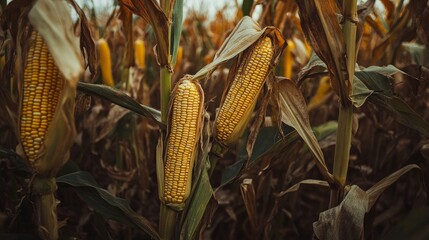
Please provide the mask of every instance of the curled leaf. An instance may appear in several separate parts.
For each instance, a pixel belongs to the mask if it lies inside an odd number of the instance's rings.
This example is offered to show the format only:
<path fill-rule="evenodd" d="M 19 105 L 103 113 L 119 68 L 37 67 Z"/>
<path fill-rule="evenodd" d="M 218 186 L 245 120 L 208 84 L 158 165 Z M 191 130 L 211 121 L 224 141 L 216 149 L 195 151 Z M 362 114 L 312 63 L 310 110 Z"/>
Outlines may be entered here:
<path fill-rule="evenodd" d="M 339 206 L 320 213 L 318 221 L 313 224 L 314 232 L 318 239 L 323 240 L 336 240 L 345 239 L 358 240 L 362 239 L 363 233 L 364 216 L 367 210 L 368 197 L 365 192 L 357 186 L 353 185 L 349 192 Z"/>
<path fill-rule="evenodd" d="M 352 90 L 347 75 L 347 71 L 345 55 L 345 42 L 337 16 L 338 10 L 336 5 L 336 1 L 330 0 L 328 1 L 312 0 L 306 1 L 297 1 L 302 26 L 307 39 L 316 53 L 326 64 L 331 77 L 331 83 L 334 91 L 338 94 L 343 105 L 348 105 L 348 97 Z"/>
<path fill-rule="evenodd" d="M 312 179 L 305 179 L 292 186 L 286 190 L 283 191 L 277 194 L 277 197 L 282 197 L 289 193 L 298 191 L 302 185 L 314 185 L 318 186 L 329 187 L 329 184 L 325 181 L 318 180 Z"/>
<path fill-rule="evenodd" d="M 277 51 L 280 52 L 284 46 L 285 41 L 280 32 L 277 28 L 271 27 L 266 27 L 262 29 L 258 24 L 249 17 L 245 16 L 236 26 L 232 32 L 225 41 L 217 52 L 213 61 L 209 64 L 204 67 L 196 73 L 193 77 L 193 79 L 200 79 L 204 78 L 207 74 L 211 72 L 220 64 L 235 57 L 236 56 L 241 53 L 254 43 L 260 39 L 264 35 L 270 35 L 272 38 L 274 43 L 274 47 L 278 49 Z"/>
<path fill-rule="evenodd" d="M 319 169 L 327 181 L 332 183 L 332 176 L 327 169 L 323 154 L 323 153 L 313 132 L 310 125 L 306 103 L 304 98 L 299 90 L 293 82 L 285 80 L 280 80 L 279 84 L 280 92 L 280 103 L 282 119 L 283 122 L 295 128 L 299 135 L 300 135 L 312 152 L 316 159 L 316 163 Z"/>
<path fill-rule="evenodd" d="M 354 239 L 359 240 L 364 238 L 364 218 L 366 213 L 368 213 L 382 193 L 390 186 L 399 180 L 400 177 L 412 170 L 418 170 L 421 168 L 414 164 L 410 164 L 400 169 L 381 180 L 369 189 L 365 191 L 355 185 L 352 186 L 344 199 L 339 206 L 332 208 L 320 213 L 318 221 L 313 223 L 313 227 L 316 237 L 321 240 L 328 239 L 332 240 L 349 239 Z"/>
<path fill-rule="evenodd" d="M 142 105 L 132 98 L 125 93 L 113 88 L 106 86 L 98 84 L 92 84 L 80 82 L 78 84 L 78 90 L 89 94 L 98 96 L 111 102 L 128 109 L 136 113 L 146 117 L 152 120 L 161 128 L 165 128 L 165 125 L 161 123 L 160 113 L 158 110 Z"/>

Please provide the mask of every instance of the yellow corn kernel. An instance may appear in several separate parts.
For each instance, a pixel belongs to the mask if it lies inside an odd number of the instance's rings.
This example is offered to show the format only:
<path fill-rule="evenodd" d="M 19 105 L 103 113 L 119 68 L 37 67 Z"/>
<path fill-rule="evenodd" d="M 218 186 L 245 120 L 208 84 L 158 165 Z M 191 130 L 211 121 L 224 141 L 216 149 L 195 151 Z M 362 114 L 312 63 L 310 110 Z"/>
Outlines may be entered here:
<path fill-rule="evenodd" d="M 98 40 L 98 47 L 100 60 L 100 64 L 103 82 L 106 85 L 112 87 L 114 86 L 114 82 L 112 73 L 111 64 L 111 60 L 110 49 L 108 44 L 107 41 L 102 38 Z"/>
<path fill-rule="evenodd" d="M 191 186 L 192 172 L 195 151 L 198 141 L 199 129 L 201 118 L 203 96 L 199 84 L 186 79 L 178 83 L 172 104 L 170 116 L 170 130 L 167 142 L 166 161 L 164 175 L 164 192 L 163 196 L 165 204 L 171 204 L 178 205 L 183 204 L 189 194 Z"/>
<path fill-rule="evenodd" d="M 135 56 L 134 54 L 135 59 L 135 63 L 138 68 L 146 68 L 145 61 L 145 50 L 144 41 L 139 39 L 134 42 L 134 46 Z"/>
<path fill-rule="evenodd" d="M 263 85 L 269 70 L 273 55 L 273 47 L 271 39 L 269 37 L 265 37 L 252 51 L 247 59 L 242 62 L 239 66 L 230 88 L 227 94 L 224 102 L 220 109 L 216 122 L 217 141 L 227 145 L 231 144 L 237 140 L 243 132 L 249 120 L 255 106 L 256 100 Z"/>
<path fill-rule="evenodd" d="M 29 161 L 33 162 L 37 159 L 41 152 L 43 143 L 50 124 L 59 102 L 65 80 L 56 65 L 42 37 L 36 33 L 32 33 L 33 44 L 28 51 L 27 60 L 27 64 L 24 71 L 23 92 L 23 96 L 21 104 L 20 127 L 20 136 L 24 152 Z"/>
<path fill-rule="evenodd" d="M 285 50 L 284 62 L 283 63 L 284 75 L 287 79 L 291 79 L 292 75 L 293 59 L 293 50 L 295 49 L 295 45 L 293 41 L 287 41 L 288 44 Z"/>

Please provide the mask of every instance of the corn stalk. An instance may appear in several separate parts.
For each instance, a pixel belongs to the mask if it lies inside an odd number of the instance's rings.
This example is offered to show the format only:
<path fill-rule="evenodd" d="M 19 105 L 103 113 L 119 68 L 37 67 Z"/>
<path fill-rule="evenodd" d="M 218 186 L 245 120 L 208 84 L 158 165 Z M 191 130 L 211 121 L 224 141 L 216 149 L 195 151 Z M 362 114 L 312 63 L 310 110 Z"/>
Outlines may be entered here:
<path fill-rule="evenodd" d="M 172 72 L 172 68 L 170 65 L 172 62 L 172 57 L 176 55 L 174 49 L 172 49 L 172 46 L 178 46 L 180 39 L 180 32 L 178 38 L 172 39 L 172 21 L 173 15 L 180 15 L 180 25 L 183 12 L 182 8 L 171 7 L 171 4 L 177 5 L 179 1 L 179 5 L 184 3 L 182 1 L 162 0 L 160 3 L 161 8 L 167 17 L 169 21 L 168 22 L 168 38 L 167 42 L 168 58 L 168 65 L 164 66 L 161 66 L 160 75 L 161 117 L 162 122 L 168 126 L 168 115 L 170 98 L 171 90 Z M 161 202 L 160 210 L 159 231 L 161 238 L 166 239 L 173 239 L 175 232 L 176 222 L 178 218 L 178 212 L 174 210 L 163 202 Z M 177 18 L 173 20 L 178 21 Z"/>
<path fill-rule="evenodd" d="M 353 106 L 349 100 L 347 105 L 340 102 L 338 125 L 333 172 L 334 178 L 341 184 L 340 188 L 332 189 L 330 199 L 330 207 L 335 207 L 342 198 L 342 193 L 346 182 L 350 151 L 352 134 Z M 347 64 L 348 77 L 350 86 L 351 88 L 353 82 L 356 59 L 356 35 L 358 18 L 357 17 L 357 0 L 343 0 L 343 14 L 345 23 L 343 27 L 343 35 L 345 39 L 346 48 Z"/>

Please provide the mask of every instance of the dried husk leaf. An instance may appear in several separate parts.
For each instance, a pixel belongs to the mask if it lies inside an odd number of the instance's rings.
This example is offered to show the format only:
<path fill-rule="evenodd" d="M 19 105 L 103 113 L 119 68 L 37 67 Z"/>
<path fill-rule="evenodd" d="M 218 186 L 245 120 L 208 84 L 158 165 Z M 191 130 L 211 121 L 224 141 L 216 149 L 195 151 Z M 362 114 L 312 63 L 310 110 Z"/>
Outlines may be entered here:
<path fill-rule="evenodd" d="M 62 94 L 59 105 L 57 108 L 51 123 L 46 134 L 44 144 L 45 150 L 39 159 L 34 162 L 34 168 L 41 176 L 48 177 L 55 177 L 57 172 L 60 170 L 64 163 L 68 162 L 69 156 L 69 150 L 73 143 L 76 135 L 76 131 L 74 123 L 74 109 L 75 103 L 76 87 L 71 85 L 69 81 L 65 81 L 64 87 L 62 91 Z"/>
<path fill-rule="evenodd" d="M 73 22 L 70 14 L 70 10 L 66 2 L 64 1 L 38 0 L 28 14 L 28 18 L 31 24 L 43 38 L 47 45 L 50 52 L 54 59 L 57 66 L 63 75 L 70 83 L 72 87 L 76 88 L 76 84 L 83 71 L 83 60 L 79 45 L 79 38 L 74 35 Z"/>

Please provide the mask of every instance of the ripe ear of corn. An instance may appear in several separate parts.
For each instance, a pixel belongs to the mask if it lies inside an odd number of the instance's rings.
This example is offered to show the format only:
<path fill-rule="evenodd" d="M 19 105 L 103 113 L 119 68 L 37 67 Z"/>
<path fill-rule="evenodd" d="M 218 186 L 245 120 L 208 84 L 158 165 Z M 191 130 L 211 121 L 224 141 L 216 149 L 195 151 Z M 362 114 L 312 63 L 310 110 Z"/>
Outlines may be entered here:
<path fill-rule="evenodd" d="M 44 145 L 45 137 L 50 126 L 57 108 L 61 99 L 65 81 L 61 74 L 48 50 L 47 46 L 39 34 L 33 34 L 32 36 L 34 43 L 30 48 L 28 52 L 27 63 L 24 73 L 23 90 L 23 94 L 21 106 L 20 127 L 20 136 L 23 149 L 25 154 L 30 162 L 36 161 L 44 150 Z"/>
<path fill-rule="evenodd" d="M 111 62 L 111 58 L 110 49 L 108 44 L 107 41 L 102 38 L 98 40 L 98 46 L 100 61 L 100 65 L 103 82 L 106 86 L 114 87 L 114 82 L 112 73 Z"/>
<path fill-rule="evenodd" d="M 146 68 L 145 61 L 145 50 L 144 41 L 143 41 L 139 39 L 134 42 L 134 46 L 135 56 L 134 54 L 135 59 L 135 63 L 138 68 Z"/>
<path fill-rule="evenodd" d="M 76 91 L 76 84 L 74 84 L 74 79 L 66 79 L 56 64 L 42 36 L 34 31 L 29 42 L 29 46 L 22 78 L 16 77 L 22 81 L 20 92 L 20 105 L 17 131 L 20 139 L 20 144 L 16 147 L 16 152 L 21 156 L 30 162 L 32 167 L 39 177 L 44 178 L 50 178 L 56 176 L 59 170 L 69 158 L 69 150 L 74 141 L 76 133 L 74 122 L 74 111 Z"/>
<path fill-rule="evenodd" d="M 253 48 L 248 56 L 239 66 L 230 88 L 222 105 L 217 116 L 216 125 L 217 141 L 225 145 L 229 145 L 235 142 L 243 133 L 250 118 L 257 101 L 257 98 L 268 74 L 274 53 L 272 41 L 269 37 L 265 37 Z"/>
<path fill-rule="evenodd" d="M 191 187 L 192 174 L 193 164 L 197 148 L 197 144 L 199 139 L 204 98 L 203 93 L 199 84 L 190 80 L 185 78 L 179 82 L 174 92 L 170 113 L 170 128 L 167 140 L 165 169 L 164 170 L 164 187 L 163 200 L 166 204 L 179 210 L 183 207 L 185 201 L 189 195 Z"/>
<path fill-rule="evenodd" d="M 283 66 L 284 70 L 284 75 L 287 79 L 291 79 L 292 75 L 293 59 L 293 52 L 291 52 L 295 49 L 295 45 L 293 41 L 287 41 L 288 44 L 285 50 L 284 62 Z"/>

